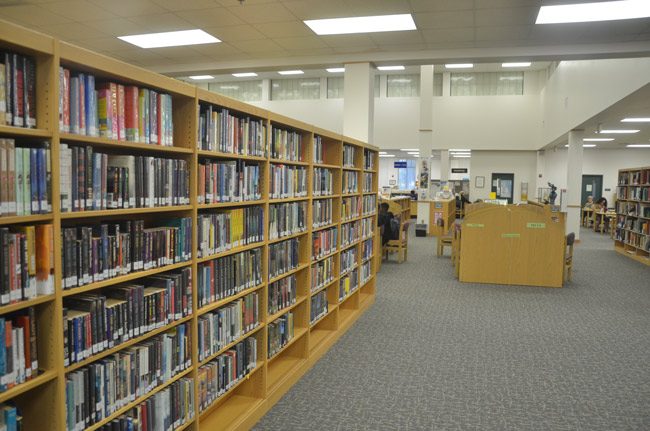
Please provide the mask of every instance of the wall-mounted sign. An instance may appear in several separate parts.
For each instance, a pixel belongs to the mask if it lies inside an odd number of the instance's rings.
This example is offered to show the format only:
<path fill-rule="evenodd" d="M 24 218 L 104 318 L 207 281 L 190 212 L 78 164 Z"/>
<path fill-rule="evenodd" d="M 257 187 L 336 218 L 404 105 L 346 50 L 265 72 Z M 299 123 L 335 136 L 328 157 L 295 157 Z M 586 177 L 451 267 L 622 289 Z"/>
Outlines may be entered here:
<path fill-rule="evenodd" d="M 451 168 L 451 172 L 454 173 L 468 173 L 468 168 Z"/>
<path fill-rule="evenodd" d="M 394 168 L 407 168 L 407 162 L 405 161 L 395 161 L 394 164 Z"/>

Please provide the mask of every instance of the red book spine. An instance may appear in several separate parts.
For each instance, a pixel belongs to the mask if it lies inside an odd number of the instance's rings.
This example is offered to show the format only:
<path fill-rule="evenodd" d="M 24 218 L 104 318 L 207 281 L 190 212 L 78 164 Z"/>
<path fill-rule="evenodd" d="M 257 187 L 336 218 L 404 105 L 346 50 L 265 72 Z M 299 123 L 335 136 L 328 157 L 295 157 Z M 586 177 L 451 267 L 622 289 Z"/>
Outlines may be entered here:
<path fill-rule="evenodd" d="M 157 127 L 158 143 L 161 145 L 167 145 L 164 138 L 164 132 L 163 134 L 164 129 L 163 124 L 163 95 L 158 93 L 156 98 L 157 110 Z"/>
<path fill-rule="evenodd" d="M 132 86 L 127 86 L 125 89 L 125 118 L 126 140 L 133 142 L 139 142 L 138 110 L 139 100 L 138 102 L 139 92 L 138 87 Z"/>
<path fill-rule="evenodd" d="M 116 83 L 109 83 L 108 86 L 110 97 L 110 102 L 109 109 L 111 113 L 110 116 L 112 120 L 111 124 L 112 128 L 112 138 L 118 140 L 119 136 L 118 128 L 119 130 L 118 121 L 119 123 L 118 114 L 118 91 Z"/>
<path fill-rule="evenodd" d="M 116 88 L 117 94 L 116 92 L 117 102 L 116 106 L 117 114 L 117 120 L 118 125 L 117 132 L 117 139 L 122 141 L 126 140 L 126 136 L 125 117 L 126 113 L 125 100 L 125 87 L 122 85 L 117 85 Z"/>

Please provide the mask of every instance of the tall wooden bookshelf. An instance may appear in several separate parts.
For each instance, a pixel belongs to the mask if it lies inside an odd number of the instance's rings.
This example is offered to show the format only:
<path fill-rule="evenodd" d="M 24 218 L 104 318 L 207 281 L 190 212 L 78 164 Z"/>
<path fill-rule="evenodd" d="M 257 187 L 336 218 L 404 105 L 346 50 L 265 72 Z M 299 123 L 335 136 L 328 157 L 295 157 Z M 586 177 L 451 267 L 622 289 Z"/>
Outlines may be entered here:
<path fill-rule="evenodd" d="M 0 138 L 14 138 L 18 142 L 49 141 L 51 146 L 52 172 L 52 214 L 0 218 L 0 226 L 48 223 L 53 224 L 55 293 L 0 307 L 0 315 L 35 306 L 37 320 L 39 375 L 0 394 L 0 402 L 12 402 L 21 410 L 25 430 L 66 430 L 66 376 L 73 371 L 182 324 L 189 323 L 191 330 L 191 365 L 186 369 L 87 429 L 95 430 L 182 378 L 192 378 L 194 386 L 194 417 L 175 429 L 218 430 L 248 429 L 253 426 L 280 398 L 336 341 L 375 300 L 376 260 L 380 245 L 376 224 L 377 204 L 344 221 L 340 211 L 345 198 L 362 201 L 365 196 L 377 196 L 378 178 L 378 153 L 376 148 L 356 140 L 212 93 L 57 40 L 6 22 L 0 22 L 0 49 L 32 56 L 36 59 L 36 108 L 37 126 L 34 130 L 0 125 Z M 63 302 L 64 298 L 182 268 L 192 268 L 192 309 L 189 315 L 73 364 L 65 366 L 63 346 Z M 107 153 L 172 157 L 186 161 L 190 171 L 190 201 L 187 205 L 62 213 L 60 205 L 59 149 L 61 143 L 92 147 Z M 105 221 L 143 220 L 151 224 L 165 217 L 189 217 L 192 221 L 192 254 L 190 260 L 149 270 L 136 272 L 64 290 L 62 280 L 62 228 Z M 134 143 L 60 132 L 58 122 L 59 66 L 80 72 L 91 73 L 99 79 L 151 88 L 171 95 L 173 102 L 173 146 Z M 234 116 L 255 118 L 265 124 L 267 143 L 265 156 L 250 156 L 197 149 L 199 105 L 229 109 Z M 207 256 L 198 257 L 197 220 L 202 213 L 260 205 L 264 211 L 264 234 L 261 241 Z M 196 287 L 198 266 L 204 262 L 252 249 L 262 249 L 262 283 L 231 296 L 199 307 Z M 261 199 L 252 201 L 200 204 L 197 196 L 199 164 L 205 160 L 240 161 L 259 165 Z M 201 362 L 198 353 L 198 321 L 201 316 L 254 292 L 260 294 L 259 323 L 255 328 Z M 247 337 L 256 337 L 258 346 L 256 367 L 203 409 L 199 405 L 199 368 Z M 275 203 L 306 201 L 308 209 L 304 231 L 278 239 L 269 239 L 269 207 Z M 311 267 L 317 263 L 312 258 L 312 234 L 335 227 L 339 233 L 335 250 L 319 260 L 332 257 L 334 262 L 333 278 L 323 285 L 311 290 Z M 307 169 L 307 196 L 294 198 L 270 199 L 269 173 L 273 165 L 299 166 Z M 269 279 L 269 246 L 290 237 L 299 240 L 299 266 L 277 277 Z M 297 132 L 302 138 L 303 152 L 301 160 L 273 159 L 268 151 L 275 127 Z M 271 315 L 266 307 L 270 283 L 294 274 L 298 280 L 296 303 Z M 269 325 L 289 311 L 294 315 L 294 337 L 271 357 L 267 349 Z M 340 253 L 353 248 L 357 250 L 354 268 L 359 278 L 357 287 L 340 296 Z M 313 175 L 316 168 L 330 170 L 333 175 L 333 193 L 326 196 L 313 196 Z M 332 200 L 332 222 L 315 228 L 312 222 L 312 206 L 317 200 Z M 341 242 L 341 229 L 348 223 L 367 224 L 369 231 L 344 246 Z M 312 321 L 310 317 L 311 298 L 320 291 L 327 291 L 328 311 Z M 357 191 L 342 193 L 342 179 L 346 172 L 357 174 Z M 354 164 L 342 166 L 344 146 L 355 149 Z M 314 139 L 322 143 L 323 161 L 314 162 Z M 365 259 L 362 254 L 364 247 L 373 251 Z M 366 268 L 366 278 L 361 280 L 361 266 Z M 363 185 L 363 178 L 368 178 L 368 188 Z"/>
<path fill-rule="evenodd" d="M 650 167 L 619 169 L 618 176 L 616 211 L 617 215 L 615 237 L 615 250 L 620 253 L 646 265 L 650 265 Z"/>

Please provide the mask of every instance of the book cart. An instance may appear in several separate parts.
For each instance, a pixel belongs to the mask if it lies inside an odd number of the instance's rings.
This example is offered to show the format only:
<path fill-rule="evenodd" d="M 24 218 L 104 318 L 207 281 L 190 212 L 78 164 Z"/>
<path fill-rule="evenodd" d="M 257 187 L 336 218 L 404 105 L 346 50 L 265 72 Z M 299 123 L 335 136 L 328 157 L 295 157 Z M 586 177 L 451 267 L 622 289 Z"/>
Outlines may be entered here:
<path fill-rule="evenodd" d="M 74 413 L 66 402 L 73 375 L 158 339 L 177 340 L 182 328 L 180 350 L 185 352 L 184 362 L 165 378 L 160 378 L 107 414 L 99 415 L 79 429 L 99 430 L 160 394 L 164 403 L 186 391 L 171 424 L 174 430 L 216 430 L 247 429 L 253 426 L 374 302 L 376 262 L 380 241 L 376 227 L 378 150 L 373 146 L 200 89 L 3 21 L 0 26 L 0 49 L 32 57 L 36 63 L 35 129 L 0 125 L 0 137 L 26 145 L 47 141 L 51 152 L 50 213 L 0 217 L 0 227 L 52 224 L 54 292 L 1 306 L 0 317 L 34 308 L 38 370 L 27 380 L 0 393 L 0 403 L 17 406 L 24 430 L 74 430 Z M 188 168 L 188 199 L 161 206 L 62 211 L 60 195 L 62 189 L 61 154 L 73 147 L 91 147 L 95 153 L 168 159 Z M 190 271 L 189 308 L 167 323 L 151 326 L 127 340 L 98 348 L 72 362 L 64 355 L 64 307 L 82 295 L 98 295 L 113 287 Z M 166 146 L 61 131 L 59 122 L 60 68 L 93 76 L 97 82 L 115 82 L 168 95 L 172 111 L 166 110 Z M 189 250 L 183 258 L 152 267 L 128 271 L 97 281 L 92 278 L 80 286 L 69 285 L 64 233 L 78 227 L 141 221 L 146 229 L 171 228 Z M 262 276 L 234 293 L 215 298 L 199 297 L 200 278 L 209 262 L 256 251 Z M 200 118 L 208 107 L 235 122 L 254 122 L 260 132 L 262 153 L 252 155 L 246 150 L 203 149 Z M 249 208 L 257 208 L 264 222 L 258 238 L 200 253 L 199 223 L 214 217 L 230 217 L 230 222 L 246 223 Z M 233 201 L 207 201 L 205 167 L 219 163 L 255 172 L 256 197 Z M 247 357 L 248 366 L 219 393 L 200 383 L 223 358 L 233 354 L 251 338 L 255 339 L 254 357 Z M 241 307 L 245 317 L 240 332 L 219 345 L 200 346 L 201 332 L 212 313 Z M 278 205 L 302 202 L 306 208 L 300 229 L 270 237 L 270 213 Z M 306 189 L 298 196 L 272 198 L 273 173 L 285 184 L 306 174 Z M 291 276 L 295 293 L 271 311 L 271 288 Z M 294 249 L 293 262 L 272 274 L 276 247 L 289 241 Z M 335 241 L 323 251 L 319 232 L 333 230 L 328 239 Z M 316 192 L 315 175 L 325 179 L 329 186 Z M 271 149 L 275 131 L 282 150 L 274 155 Z M 191 221 L 189 231 L 178 227 L 178 218 Z M 287 145 L 286 136 L 297 136 L 298 146 Z M 315 207 L 324 215 L 316 222 Z"/>

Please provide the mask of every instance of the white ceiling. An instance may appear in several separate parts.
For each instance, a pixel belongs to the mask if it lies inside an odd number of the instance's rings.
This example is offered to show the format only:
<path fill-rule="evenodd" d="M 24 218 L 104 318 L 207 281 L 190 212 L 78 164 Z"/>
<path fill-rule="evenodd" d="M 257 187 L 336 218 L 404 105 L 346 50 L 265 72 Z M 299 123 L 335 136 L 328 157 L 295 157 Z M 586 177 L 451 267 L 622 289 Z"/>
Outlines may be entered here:
<path fill-rule="evenodd" d="M 244 70 L 264 71 L 297 66 L 311 68 L 329 67 L 351 61 L 371 61 L 377 64 L 389 64 L 396 61 L 407 64 L 439 64 L 446 61 L 469 60 L 479 63 L 521 60 L 549 60 L 650 55 L 650 19 L 562 25 L 534 25 L 540 5 L 581 1 L 537 0 L 246 0 L 242 5 L 236 0 L 0 0 L 0 17 L 135 64 L 175 76 L 203 73 L 227 73 Z M 307 19 L 390 14 L 411 12 L 418 27 L 416 31 L 347 35 L 316 36 L 301 20 Z M 198 27 L 221 39 L 223 43 L 195 46 L 143 50 L 116 39 L 121 35 L 189 29 Z"/>

